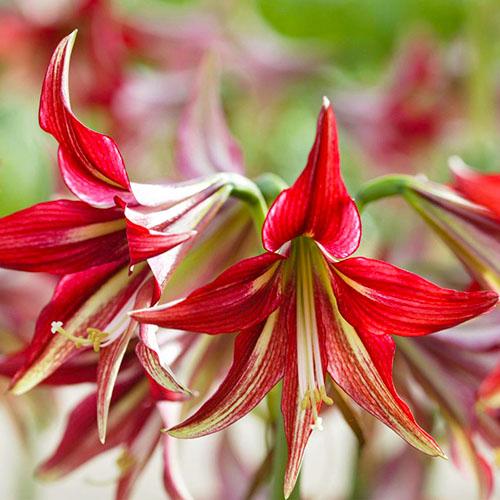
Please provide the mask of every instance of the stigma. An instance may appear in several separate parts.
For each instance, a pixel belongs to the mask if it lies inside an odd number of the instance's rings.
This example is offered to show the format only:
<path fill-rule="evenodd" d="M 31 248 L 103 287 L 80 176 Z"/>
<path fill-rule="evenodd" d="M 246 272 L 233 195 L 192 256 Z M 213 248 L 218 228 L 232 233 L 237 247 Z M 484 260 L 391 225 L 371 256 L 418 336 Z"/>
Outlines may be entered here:
<path fill-rule="evenodd" d="M 318 413 L 318 406 L 323 403 L 330 405 L 334 403 L 327 394 L 325 386 L 323 366 L 320 347 L 314 296 L 313 261 L 316 250 L 313 242 L 305 238 L 300 238 L 295 241 L 296 291 L 296 319 L 298 382 L 299 397 L 301 409 L 305 411 L 311 409 L 314 423 L 310 427 L 314 430 L 323 430 L 322 420 Z"/>

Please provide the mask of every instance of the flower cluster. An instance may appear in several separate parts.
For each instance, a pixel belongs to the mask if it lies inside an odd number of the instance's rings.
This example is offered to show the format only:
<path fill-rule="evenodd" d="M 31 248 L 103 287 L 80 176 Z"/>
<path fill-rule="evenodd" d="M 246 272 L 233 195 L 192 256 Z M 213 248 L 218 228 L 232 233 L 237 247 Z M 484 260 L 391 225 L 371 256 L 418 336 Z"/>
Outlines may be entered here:
<path fill-rule="evenodd" d="M 90 381 L 94 390 L 73 409 L 57 449 L 38 469 L 40 477 L 59 478 L 107 450 L 121 446 L 116 498 L 127 499 L 137 478 L 159 444 L 163 447 L 165 489 L 172 498 L 190 498 L 189 488 L 180 476 L 175 451 L 178 438 L 195 438 L 224 430 L 259 406 L 266 397 L 269 404 L 263 418 L 272 435 L 270 452 L 255 475 L 250 491 L 269 481 L 272 461 L 279 462 L 279 446 L 286 440 L 287 455 L 282 484 L 285 499 L 294 493 L 310 433 L 322 430 L 329 406 L 339 407 L 353 429 L 363 434 L 363 412 L 372 415 L 416 449 L 432 457 L 445 457 L 446 440 L 432 438 L 432 417 L 419 423 L 414 415 L 428 415 L 433 404 L 440 410 L 455 441 L 462 443 L 477 472 L 485 497 L 492 492 L 492 476 L 475 442 L 481 437 L 492 450 L 500 445 L 498 334 L 481 342 L 481 333 L 489 328 L 478 322 L 460 328 L 473 330 L 467 337 L 456 326 L 487 313 L 482 319 L 498 326 L 495 308 L 500 290 L 500 234 L 499 175 L 479 175 L 456 158 L 451 162 L 455 179 L 450 187 L 420 177 L 394 176 L 376 179 L 361 190 L 355 202 L 343 181 L 335 115 L 329 100 L 324 97 L 317 123 L 316 135 L 304 169 L 289 188 L 272 174 L 253 180 L 244 176 L 242 154 L 226 126 L 216 86 L 205 85 L 214 71 L 214 60 L 206 60 L 183 117 L 178 134 L 178 170 L 193 180 L 151 184 L 130 181 L 122 156 L 114 140 L 87 127 L 76 117 L 70 105 L 68 79 L 74 33 L 60 41 L 49 64 L 43 85 L 39 113 L 40 126 L 58 142 L 57 160 L 61 176 L 72 197 L 43 202 L 0 219 L 0 267 L 54 275 L 58 280 L 51 298 L 38 315 L 33 336 L 22 340 L 20 350 L 0 357 L 0 374 L 11 377 L 10 392 L 21 395 L 40 385 L 71 385 Z M 362 238 L 361 210 L 370 202 L 389 195 L 401 195 L 452 250 L 474 281 L 467 291 L 445 288 L 388 262 L 356 254 Z M 257 225 L 260 242 L 255 237 L 251 224 Z M 448 334 L 429 335 L 452 328 Z"/>

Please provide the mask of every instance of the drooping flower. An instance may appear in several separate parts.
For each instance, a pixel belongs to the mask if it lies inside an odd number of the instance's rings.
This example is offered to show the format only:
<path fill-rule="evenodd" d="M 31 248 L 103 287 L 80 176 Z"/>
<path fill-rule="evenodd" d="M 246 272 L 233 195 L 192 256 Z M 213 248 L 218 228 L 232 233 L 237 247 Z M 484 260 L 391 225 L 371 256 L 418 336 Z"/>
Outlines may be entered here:
<path fill-rule="evenodd" d="M 177 184 L 149 185 L 130 182 L 118 147 L 112 139 L 88 128 L 76 118 L 70 107 L 68 83 L 70 53 L 75 37 L 74 32 L 59 44 L 50 63 L 43 86 L 40 108 L 40 126 L 56 138 L 59 144 L 58 162 L 65 184 L 80 200 L 60 200 L 42 203 L 0 219 L 0 265 L 13 269 L 51 273 L 62 276 L 51 300 L 39 316 L 34 337 L 24 352 L 24 362 L 12 381 L 12 391 L 19 394 L 27 391 L 51 375 L 61 366 L 76 355 L 80 346 L 92 347 L 97 351 L 103 346 L 97 375 L 99 379 L 99 426 L 101 441 L 105 438 L 107 410 L 121 362 L 137 323 L 125 315 L 125 310 L 139 300 L 141 308 L 150 306 L 158 300 L 171 274 L 193 244 L 195 235 L 202 231 L 229 197 L 232 185 L 227 176 L 216 174 L 203 180 Z M 157 346 L 151 336 L 143 334 L 135 350 L 146 371 L 159 385 L 186 393 L 187 389 L 177 382 L 157 351 Z"/>
<path fill-rule="evenodd" d="M 401 366 L 398 372 L 398 382 L 410 392 L 412 385 L 421 387 L 426 396 L 425 402 L 420 398 L 414 398 L 414 407 L 420 408 L 424 413 L 432 408 L 431 401 L 437 407 L 446 424 L 454 461 L 460 466 L 467 464 L 477 479 L 479 498 L 489 498 L 493 490 L 493 472 L 492 459 L 493 451 L 500 446 L 500 414 L 489 411 L 477 403 L 478 393 L 485 377 L 493 367 L 500 353 L 500 337 L 498 329 L 498 309 L 490 314 L 462 326 L 429 337 L 406 339 L 397 339 L 398 353 L 410 369 L 411 375 Z"/>
<path fill-rule="evenodd" d="M 361 222 L 354 202 L 349 196 L 341 177 L 335 118 L 329 102 L 325 99 L 318 121 L 317 135 L 305 169 L 294 184 L 280 194 L 269 211 L 263 227 L 262 238 L 266 253 L 240 262 L 227 270 L 211 283 L 195 291 L 184 299 L 131 313 L 137 320 L 165 327 L 209 334 L 240 332 L 235 343 L 233 366 L 217 391 L 194 415 L 169 431 L 171 435 L 184 438 L 204 435 L 223 429 L 251 411 L 278 382 L 283 379 L 282 408 L 289 453 L 284 489 L 286 497 L 293 489 L 311 430 L 321 428 L 320 410 L 323 403 L 332 404 L 325 385 L 327 374 L 363 408 L 374 415 L 414 446 L 430 455 L 441 456 L 442 452 L 431 436 L 418 426 L 406 404 L 399 397 L 392 382 L 392 363 L 395 345 L 391 335 L 419 336 L 456 325 L 492 308 L 499 298 L 492 291 L 462 292 L 441 288 L 415 275 L 384 262 L 350 255 L 357 249 L 361 236 Z"/>
<path fill-rule="evenodd" d="M 401 194 L 462 262 L 473 278 L 484 287 L 490 288 L 498 293 L 500 288 L 500 210 L 495 194 L 498 186 L 498 175 L 479 175 L 471 170 L 457 156 L 450 159 L 450 165 L 455 175 L 455 182 L 452 187 L 444 186 L 420 177 L 409 177 L 402 179 Z"/>

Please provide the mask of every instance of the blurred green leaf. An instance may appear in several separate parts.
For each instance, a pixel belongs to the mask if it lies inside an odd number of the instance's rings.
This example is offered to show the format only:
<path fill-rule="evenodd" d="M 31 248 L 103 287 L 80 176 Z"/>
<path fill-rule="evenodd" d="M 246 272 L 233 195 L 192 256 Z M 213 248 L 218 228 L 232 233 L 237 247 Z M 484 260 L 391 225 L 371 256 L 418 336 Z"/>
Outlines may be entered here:
<path fill-rule="evenodd" d="M 52 184 L 50 165 L 44 145 L 45 140 L 44 133 L 39 129 L 36 114 L 36 103 L 11 94 L 9 100 L 3 100 L 0 104 L 0 215 L 4 215 L 38 202 L 47 199 L 51 192 Z"/>
<path fill-rule="evenodd" d="M 278 0 L 256 0 L 259 9 L 264 18 L 279 32 L 290 37 L 312 39 L 322 42 L 342 62 L 349 66 L 377 63 L 390 54 L 397 40 L 413 30 L 425 28 L 429 29 L 439 37 L 448 38 L 454 35 L 462 29 L 465 17 L 464 12 L 465 0 L 408 0 L 404 2 L 397 0 L 374 0 L 368 1 L 348 0 Z"/>

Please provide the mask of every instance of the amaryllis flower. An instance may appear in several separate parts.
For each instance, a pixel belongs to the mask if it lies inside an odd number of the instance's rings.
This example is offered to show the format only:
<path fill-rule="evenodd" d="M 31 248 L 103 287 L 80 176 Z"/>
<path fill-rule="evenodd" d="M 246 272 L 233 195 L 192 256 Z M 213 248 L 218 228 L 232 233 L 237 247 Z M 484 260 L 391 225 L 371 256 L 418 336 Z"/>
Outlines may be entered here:
<path fill-rule="evenodd" d="M 125 314 L 127 306 L 147 307 L 158 300 L 171 274 L 194 242 L 193 236 L 202 231 L 230 195 L 232 184 L 227 175 L 218 174 L 202 180 L 179 184 L 151 185 L 131 183 L 117 145 L 111 138 L 91 130 L 78 120 L 71 110 L 68 87 L 69 58 L 75 37 L 74 32 L 59 44 L 50 63 L 43 86 L 40 108 L 40 125 L 59 142 L 58 162 L 65 184 L 80 200 L 60 200 L 42 203 L 0 219 L 0 266 L 35 272 L 48 272 L 62 276 L 52 298 L 39 316 L 34 337 L 24 353 L 24 364 L 15 375 L 12 384 L 12 391 L 19 394 L 27 391 L 51 375 L 64 363 L 79 353 L 79 346 L 92 347 L 97 351 L 103 346 L 97 375 L 99 380 L 99 426 L 101 441 L 105 438 L 107 410 L 120 365 L 137 323 Z M 146 332 L 141 336 L 136 352 L 145 369 L 157 383 L 169 389 L 188 393 L 187 389 L 177 382 L 162 360 L 153 337 Z"/>
<path fill-rule="evenodd" d="M 362 407 L 374 415 L 414 446 L 430 455 L 442 456 L 442 451 L 430 435 L 418 426 L 406 404 L 399 397 L 392 382 L 392 363 L 395 347 L 391 335 L 419 336 L 456 325 L 488 310 L 496 304 L 498 297 L 491 291 L 461 292 L 441 288 L 415 275 L 384 262 L 360 257 L 348 258 L 358 247 L 361 236 L 361 223 L 355 203 L 349 196 L 341 177 L 335 117 L 326 97 L 319 118 L 316 138 L 305 169 L 294 185 L 280 194 L 268 212 L 261 236 L 266 253 L 237 263 L 208 285 L 198 289 L 184 299 L 132 313 L 137 320 L 166 327 L 210 334 L 240 332 L 235 343 L 233 364 L 226 378 L 217 391 L 194 415 L 169 431 L 171 435 L 183 438 L 200 436 L 223 429 L 252 410 L 279 381 L 283 379 L 282 408 L 289 453 L 284 489 L 285 496 L 289 496 L 294 486 L 311 430 L 321 428 L 320 411 L 323 403 L 332 404 L 325 385 L 327 374 Z"/>
<path fill-rule="evenodd" d="M 391 80 L 383 86 L 374 90 L 348 91 L 342 96 L 337 111 L 340 123 L 350 130 L 361 146 L 376 163 L 387 169 L 388 165 L 408 166 L 415 155 L 432 145 L 441 135 L 451 109 L 447 89 L 449 77 L 445 74 L 443 61 L 435 42 L 431 39 L 420 36 L 410 40 L 403 47 L 395 61 Z"/>
<path fill-rule="evenodd" d="M 473 172 L 457 156 L 450 159 L 450 166 L 455 176 L 455 183 L 450 187 L 438 184 L 421 177 L 401 177 L 399 191 L 403 196 L 462 262 L 473 278 L 484 287 L 490 288 L 496 292 L 500 292 L 500 207 L 496 193 L 498 188 L 498 175 L 483 175 Z"/>
<path fill-rule="evenodd" d="M 429 337 L 408 339 L 397 339 L 398 353 L 411 369 L 413 378 L 401 366 L 398 372 L 398 382 L 410 392 L 413 384 L 421 387 L 426 396 L 425 401 L 417 397 L 413 398 L 414 407 L 419 408 L 421 412 L 430 411 L 432 401 L 437 407 L 446 424 L 451 443 L 452 458 L 458 466 L 468 467 L 476 477 L 480 498 L 489 498 L 493 490 L 492 451 L 500 446 L 500 413 L 486 411 L 481 405 L 477 404 L 478 392 L 485 377 L 490 371 L 500 355 L 500 337 L 498 327 L 498 309 L 490 314 L 462 326 Z M 483 446 L 477 446 L 480 439 Z"/>

